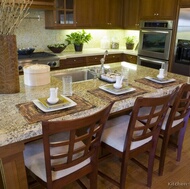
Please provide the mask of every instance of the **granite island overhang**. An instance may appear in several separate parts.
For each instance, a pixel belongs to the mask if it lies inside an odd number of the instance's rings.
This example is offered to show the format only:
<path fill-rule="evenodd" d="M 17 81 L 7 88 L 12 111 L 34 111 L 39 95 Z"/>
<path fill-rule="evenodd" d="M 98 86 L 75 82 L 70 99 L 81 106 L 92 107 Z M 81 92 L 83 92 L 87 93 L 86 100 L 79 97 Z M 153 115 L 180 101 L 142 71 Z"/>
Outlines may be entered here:
<path fill-rule="evenodd" d="M 44 85 L 45 86 L 32 87 L 24 85 L 24 78 L 21 74 L 20 79 L 20 92 L 13 94 L 0 94 L 1 101 L 0 112 L 1 110 L 0 119 L 0 146 L 2 146 L 37 136 L 41 134 L 41 126 L 40 122 L 29 124 L 26 119 L 22 116 L 16 107 L 16 105 L 21 103 L 30 102 L 35 99 L 49 96 L 49 91 L 50 87 L 59 87 L 59 94 L 63 93 L 62 92 L 62 81 L 52 76 L 51 79 L 50 84 Z M 85 116 L 89 114 L 97 111 L 108 103 L 109 103 L 109 100 L 102 99 L 98 96 L 90 92 L 96 89 L 100 86 L 107 83 L 98 79 L 91 79 L 91 80 L 75 82 L 73 84 L 73 93 L 83 98 L 90 103 L 96 107 L 83 111 L 77 112 L 73 114 L 66 115 L 62 117 L 56 119 L 56 120 L 63 119 L 73 119 L 78 117 Z M 145 67 L 128 63 L 131 67 L 129 71 L 129 84 L 135 87 L 141 88 L 147 91 L 143 96 L 160 96 L 168 93 L 176 87 L 177 83 L 169 87 L 158 89 L 144 84 L 136 81 L 141 78 L 143 78 L 146 76 L 154 76 L 154 77 L 158 74 L 158 70 Z M 136 97 L 132 97 L 116 101 L 110 113 L 113 114 L 132 107 Z M 168 77 L 177 79 L 187 83 L 187 77 L 180 75 L 168 73 Z M 109 64 L 112 71 L 116 70 L 121 71 L 121 62 Z M 80 68 L 70 69 L 65 70 L 53 71 L 49 74 L 53 75 L 56 73 L 61 73 L 66 72 L 70 70 L 88 69 L 90 67 L 84 67 Z"/>
<path fill-rule="evenodd" d="M 32 104 L 32 100 L 44 97 L 44 98 L 49 96 L 49 91 L 50 87 L 58 87 L 60 95 L 62 92 L 62 81 L 52 76 L 55 74 L 70 71 L 68 70 L 62 70 L 58 71 L 52 71 L 50 84 L 36 87 L 31 87 L 24 85 L 24 78 L 21 74 L 20 79 L 20 92 L 13 94 L 0 94 L 1 103 L 0 108 L 0 159 L 1 165 L 0 172 L 1 170 L 0 188 L 6 187 L 7 189 L 18 188 L 27 188 L 27 181 L 26 176 L 23 156 L 24 144 L 28 141 L 41 137 L 42 133 L 42 130 L 40 121 L 29 123 L 21 114 L 16 106 L 16 105 L 28 102 Z M 180 82 L 173 83 L 172 86 L 157 88 L 149 84 L 140 82 L 140 80 L 147 76 L 155 77 L 158 73 L 158 70 L 136 65 L 128 63 L 130 68 L 128 80 L 129 84 L 143 93 L 140 93 L 135 96 L 129 93 L 127 97 L 122 98 L 113 96 L 106 99 L 107 93 L 101 95 L 99 86 L 107 84 L 103 81 L 98 79 L 93 79 L 85 81 L 75 82 L 73 84 L 73 96 L 77 96 L 83 99 L 92 105 L 92 108 L 84 110 L 81 108 L 79 111 L 55 118 L 55 120 L 72 119 L 88 115 L 97 111 L 108 104 L 110 101 L 114 100 L 115 102 L 110 115 L 116 115 L 131 109 L 137 96 L 149 96 L 153 97 L 162 96 L 171 92 L 175 87 L 187 82 L 187 77 L 170 73 L 168 73 L 168 78 L 173 78 Z M 113 72 L 114 70 L 121 71 L 121 62 L 109 64 Z M 84 66 L 83 68 L 77 68 L 71 70 L 84 69 L 90 69 Z"/>

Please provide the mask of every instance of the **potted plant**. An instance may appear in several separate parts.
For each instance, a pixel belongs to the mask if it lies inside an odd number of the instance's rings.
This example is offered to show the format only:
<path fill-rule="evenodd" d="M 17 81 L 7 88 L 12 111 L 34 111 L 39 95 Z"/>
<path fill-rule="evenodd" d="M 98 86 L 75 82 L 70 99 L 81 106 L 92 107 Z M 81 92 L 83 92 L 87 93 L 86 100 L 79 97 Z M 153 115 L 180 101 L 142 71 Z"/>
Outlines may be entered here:
<path fill-rule="evenodd" d="M 134 47 L 134 45 L 135 41 L 134 43 L 135 37 L 133 36 L 129 36 L 125 38 L 126 42 L 126 49 L 128 49 L 132 50 Z"/>
<path fill-rule="evenodd" d="M 69 35 L 66 35 L 67 39 L 66 37 L 66 41 L 70 44 L 74 44 L 75 50 L 76 51 L 82 51 L 83 47 L 84 42 L 85 43 L 88 43 L 92 38 L 91 34 L 89 33 L 87 34 L 83 29 L 82 31 L 73 32 Z"/>

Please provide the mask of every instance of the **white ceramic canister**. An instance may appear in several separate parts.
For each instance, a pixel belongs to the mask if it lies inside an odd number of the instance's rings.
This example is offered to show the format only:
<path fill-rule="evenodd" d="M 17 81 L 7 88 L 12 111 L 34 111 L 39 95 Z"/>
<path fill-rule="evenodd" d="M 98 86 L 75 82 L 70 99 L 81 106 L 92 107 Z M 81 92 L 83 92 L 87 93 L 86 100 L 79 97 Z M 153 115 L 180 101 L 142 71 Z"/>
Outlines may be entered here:
<path fill-rule="evenodd" d="M 24 81 L 25 85 L 32 86 L 38 86 L 45 85 L 50 83 L 50 66 L 41 64 L 34 64 L 36 65 L 32 65 L 24 66 L 23 70 L 24 72 Z"/>

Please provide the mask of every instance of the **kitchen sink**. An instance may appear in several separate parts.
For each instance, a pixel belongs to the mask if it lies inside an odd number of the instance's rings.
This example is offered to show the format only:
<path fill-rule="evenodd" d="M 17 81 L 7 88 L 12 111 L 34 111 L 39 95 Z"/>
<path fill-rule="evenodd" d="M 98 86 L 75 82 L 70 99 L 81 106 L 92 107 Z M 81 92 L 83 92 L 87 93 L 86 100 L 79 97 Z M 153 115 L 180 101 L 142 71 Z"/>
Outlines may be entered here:
<path fill-rule="evenodd" d="M 61 80 L 62 80 L 63 75 L 64 76 L 71 75 L 72 77 L 72 81 L 75 82 L 87 80 L 93 79 L 95 77 L 93 73 L 89 70 L 86 69 L 84 70 L 68 71 L 63 73 L 59 73 L 52 75 L 52 76 L 57 78 Z"/>

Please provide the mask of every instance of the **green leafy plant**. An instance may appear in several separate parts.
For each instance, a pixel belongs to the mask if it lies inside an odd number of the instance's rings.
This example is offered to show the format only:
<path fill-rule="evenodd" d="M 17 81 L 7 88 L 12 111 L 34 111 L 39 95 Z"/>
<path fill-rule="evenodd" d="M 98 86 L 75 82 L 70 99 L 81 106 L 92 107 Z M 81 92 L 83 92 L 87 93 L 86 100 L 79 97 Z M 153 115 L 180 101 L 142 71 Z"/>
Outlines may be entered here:
<path fill-rule="evenodd" d="M 135 37 L 133 36 L 129 36 L 125 38 L 126 42 L 126 44 L 134 44 L 135 42 L 134 43 Z"/>
<path fill-rule="evenodd" d="M 83 29 L 81 33 L 81 31 L 73 32 L 69 35 L 66 35 L 67 38 L 65 40 L 70 44 L 74 44 L 79 45 L 84 43 L 88 43 L 92 38 L 91 34 L 89 33 L 87 34 Z"/>

